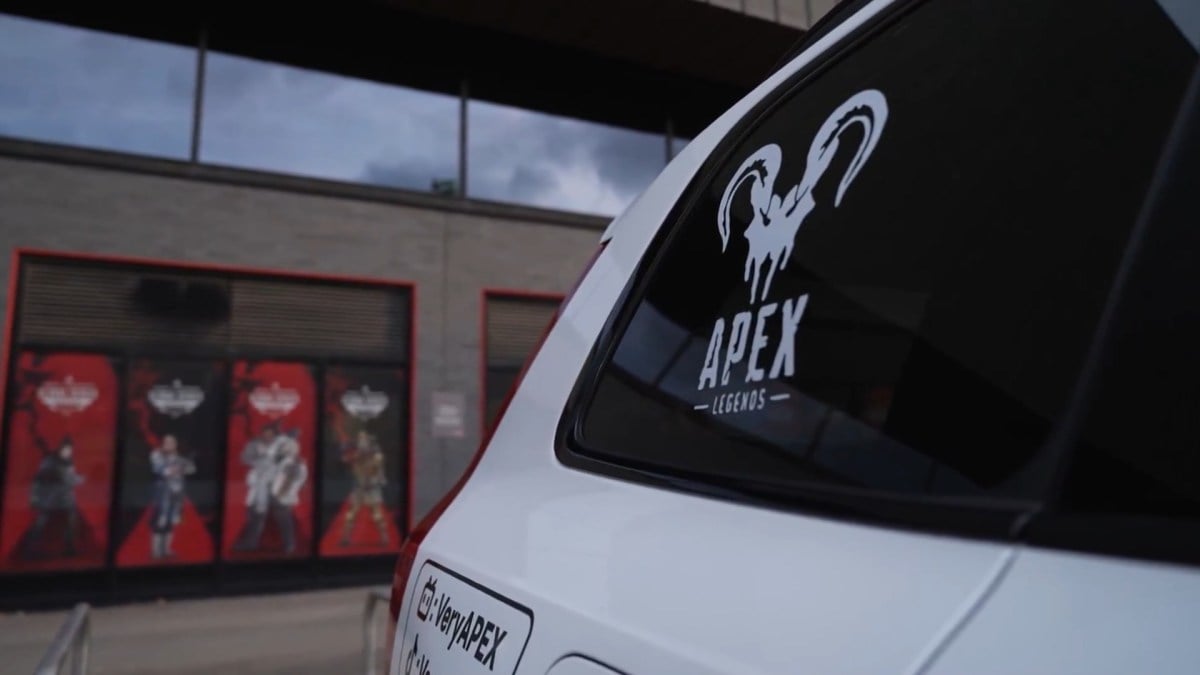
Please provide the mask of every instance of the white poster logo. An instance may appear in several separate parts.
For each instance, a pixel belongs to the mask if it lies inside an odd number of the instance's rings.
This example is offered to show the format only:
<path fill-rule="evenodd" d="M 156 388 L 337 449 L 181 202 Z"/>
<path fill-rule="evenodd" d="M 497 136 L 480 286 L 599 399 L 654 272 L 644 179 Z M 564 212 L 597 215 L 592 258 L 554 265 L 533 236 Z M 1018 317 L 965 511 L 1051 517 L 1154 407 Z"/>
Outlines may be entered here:
<path fill-rule="evenodd" d="M 149 403 L 159 412 L 175 419 L 191 413 L 203 402 L 205 397 L 203 389 L 199 386 L 183 385 L 179 379 L 175 379 L 170 385 L 157 385 L 151 388 L 147 396 Z"/>
<path fill-rule="evenodd" d="M 299 392 L 293 389 L 281 388 L 277 382 L 272 382 L 269 387 L 258 387 L 249 394 L 249 401 L 252 407 L 261 414 L 274 418 L 282 417 L 288 414 L 299 405 L 301 398 Z"/>
<path fill-rule="evenodd" d="M 39 401 L 51 411 L 67 416 L 87 409 L 99 396 L 98 388 L 94 384 L 85 382 L 76 382 L 72 375 L 67 374 L 62 381 L 46 381 L 37 388 L 36 395 Z"/>
<path fill-rule="evenodd" d="M 844 194 L 878 144 L 889 113 L 885 95 L 874 89 L 861 91 L 847 99 L 828 116 L 812 140 L 801 180 L 781 196 L 774 188 L 784 151 L 778 144 L 768 143 L 746 157 L 727 185 L 718 206 L 717 223 L 723 252 L 728 251 L 734 201 L 748 185 L 753 217 L 743 233 L 748 245 L 742 278 L 750 284 L 750 307 L 727 320 L 721 316 L 715 321 L 698 383 L 698 390 L 730 386 L 733 366 L 745 363 L 744 384 L 756 384 L 794 375 L 795 361 L 794 352 L 797 329 L 808 303 L 808 294 L 778 302 L 765 303 L 776 272 L 787 267 L 800 226 L 817 205 L 813 191 L 836 156 L 843 132 L 854 127 L 861 127 L 862 137 L 837 187 L 833 205 L 840 206 Z M 791 395 L 784 393 L 769 395 L 765 387 L 755 385 L 747 389 L 719 393 L 710 404 L 695 405 L 698 410 L 711 410 L 715 414 L 763 409 L 769 401 L 785 400 Z M 766 329 L 768 322 L 777 323 L 779 339 L 772 352 Z"/>
<path fill-rule="evenodd" d="M 389 397 L 385 392 L 375 391 L 364 385 L 360 390 L 348 390 L 341 396 L 341 404 L 346 411 L 358 419 L 369 420 L 377 417 L 386 409 L 389 402 Z"/>

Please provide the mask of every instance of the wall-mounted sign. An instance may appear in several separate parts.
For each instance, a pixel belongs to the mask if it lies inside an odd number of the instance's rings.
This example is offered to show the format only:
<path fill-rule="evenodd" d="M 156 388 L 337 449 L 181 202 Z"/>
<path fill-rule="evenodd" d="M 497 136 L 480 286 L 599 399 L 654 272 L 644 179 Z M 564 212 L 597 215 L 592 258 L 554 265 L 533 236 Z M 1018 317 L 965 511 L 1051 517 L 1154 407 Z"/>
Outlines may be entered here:
<path fill-rule="evenodd" d="M 432 397 L 432 433 L 435 438 L 463 438 L 465 434 L 465 396 L 460 392 L 433 392 Z"/>

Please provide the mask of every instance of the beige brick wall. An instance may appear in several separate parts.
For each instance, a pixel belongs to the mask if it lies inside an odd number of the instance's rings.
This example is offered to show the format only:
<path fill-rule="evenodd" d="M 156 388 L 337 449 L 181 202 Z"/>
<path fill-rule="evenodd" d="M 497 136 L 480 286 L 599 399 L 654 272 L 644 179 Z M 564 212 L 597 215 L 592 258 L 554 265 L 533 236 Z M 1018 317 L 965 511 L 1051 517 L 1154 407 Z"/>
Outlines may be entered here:
<path fill-rule="evenodd" d="M 480 301 L 482 288 L 499 286 L 547 292 L 566 292 L 597 245 L 599 230 L 533 223 L 424 209 L 29 160 L 0 158 L 0 250 L 6 253 L 15 247 L 27 247 L 408 280 L 416 284 L 417 301 L 415 517 L 425 512 L 460 473 L 479 442 Z M 437 390 L 462 391 L 467 399 L 467 438 L 449 441 L 430 437 L 430 394 Z M 7 281 L 10 256 L 0 255 L 0 279 Z"/>

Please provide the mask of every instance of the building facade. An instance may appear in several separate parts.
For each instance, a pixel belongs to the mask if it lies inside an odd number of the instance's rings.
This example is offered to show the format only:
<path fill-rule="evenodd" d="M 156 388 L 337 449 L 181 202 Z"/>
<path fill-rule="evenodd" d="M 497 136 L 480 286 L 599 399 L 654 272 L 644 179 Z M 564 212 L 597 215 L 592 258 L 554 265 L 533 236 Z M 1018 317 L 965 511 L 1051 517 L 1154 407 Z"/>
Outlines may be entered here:
<path fill-rule="evenodd" d="M 87 4 L 0 3 L 0 248 L 5 249 L 4 420 L 0 475 L 0 586 L 47 598 L 64 589 L 127 595 L 149 588 L 147 578 L 205 591 L 249 583 L 375 578 L 389 567 L 396 542 L 460 475 L 542 327 L 596 248 L 601 230 L 690 139 L 759 80 L 832 2 L 813 0 L 680 0 L 584 2 L 567 13 L 550 0 L 486 3 L 399 0 L 290 8 L 211 5 L 128 14 Z M 256 565 L 239 565 L 238 538 L 256 529 L 272 543 Z M 203 523 L 207 536 L 185 534 L 189 519 Z M 377 451 L 385 469 L 371 469 Z"/>

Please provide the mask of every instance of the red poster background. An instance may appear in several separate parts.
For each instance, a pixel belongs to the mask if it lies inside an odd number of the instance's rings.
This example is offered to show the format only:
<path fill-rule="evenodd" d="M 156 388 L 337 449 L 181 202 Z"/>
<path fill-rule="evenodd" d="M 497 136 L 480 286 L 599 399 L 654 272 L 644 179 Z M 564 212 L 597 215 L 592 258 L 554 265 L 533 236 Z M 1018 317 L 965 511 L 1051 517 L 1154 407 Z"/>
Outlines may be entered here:
<path fill-rule="evenodd" d="M 300 363 L 238 361 L 232 366 L 222 542 L 222 556 L 230 560 L 259 560 L 308 557 L 311 553 L 313 541 L 313 484 L 318 478 L 314 464 L 317 402 L 315 380 L 310 367 Z M 308 476 L 299 493 L 299 501 L 294 510 L 296 537 L 296 549 L 291 555 L 284 553 L 281 535 L 273 517 L 268 516 L 260 545 L 253 551 L 236 550 L 234 545 L 248 523 L 246 478 L 249 467 L 240 459 L 245 446 L 270 424 L 278 424 L 282 432 L 297 431 L 301 457 L 308 471 Z M 295 391 L 300 397 L 295 407 L 284 413 L 259 410 L 250 400 L 255 390 Z"/>
<path fill-rule="evenodd" d="M 14 369 L 10 392 L 13 404 L 8 422 L 7 455 L 2 516 L 0 520 L 0 568 L 9 571 L 43 571 L 103 567 L 106 556 L 115 449 L 116 415 L 119 397 L 116 373 L 108 356 L 77 353 L 37 354 L 23 351 Z M 32 485 L 45 455 L 54 453 L 68 437 L 72 441 L 74 470 L 84 478 L 74 490 L 77 523 L 73 540 L 74 554 L 68 552 L 65 511 L 51 517 L 37 542 L 31 535 L 38 512 L 31 505 Z M 69 379 L 79 387 L 94 386 L 95 398 L 80 410 L 58 405 L 56 411 L 38 396 L 38 389 L 45 383 L 66 383 Z"/>
<path fill-rule="evenodd" d="M 324 409 L 325 444 L 322 477 L 326 513 L 321 518 L 324 530 L 319 543 L 319 555 L 330 557 L 391 554 L 398 553 L 404 535 L 397 526 L 397 509 L 407 475 L 408 437 L 405 432 L 408 413 L 408 382 L 404 369 L 384 369 L 332 367 L 325 370 Z M 361 506 L 352 525 L 349 541 L 342 543 L 352 484 L 349 469 L 342 460 L 343 453 L 354 444 L 357 430 L 366 430 L 374 436 L 383 450 L 387 484 L 383 491 L 383 509 L 388 537 L 387 542 L 381 542 L 368 505 Z M 369 420 L 355 419 L 341 403 L 342 396 L 349 390 L 358 390 L 364 386 L 389 396 L 388 406 L 380 415 Z"/>

